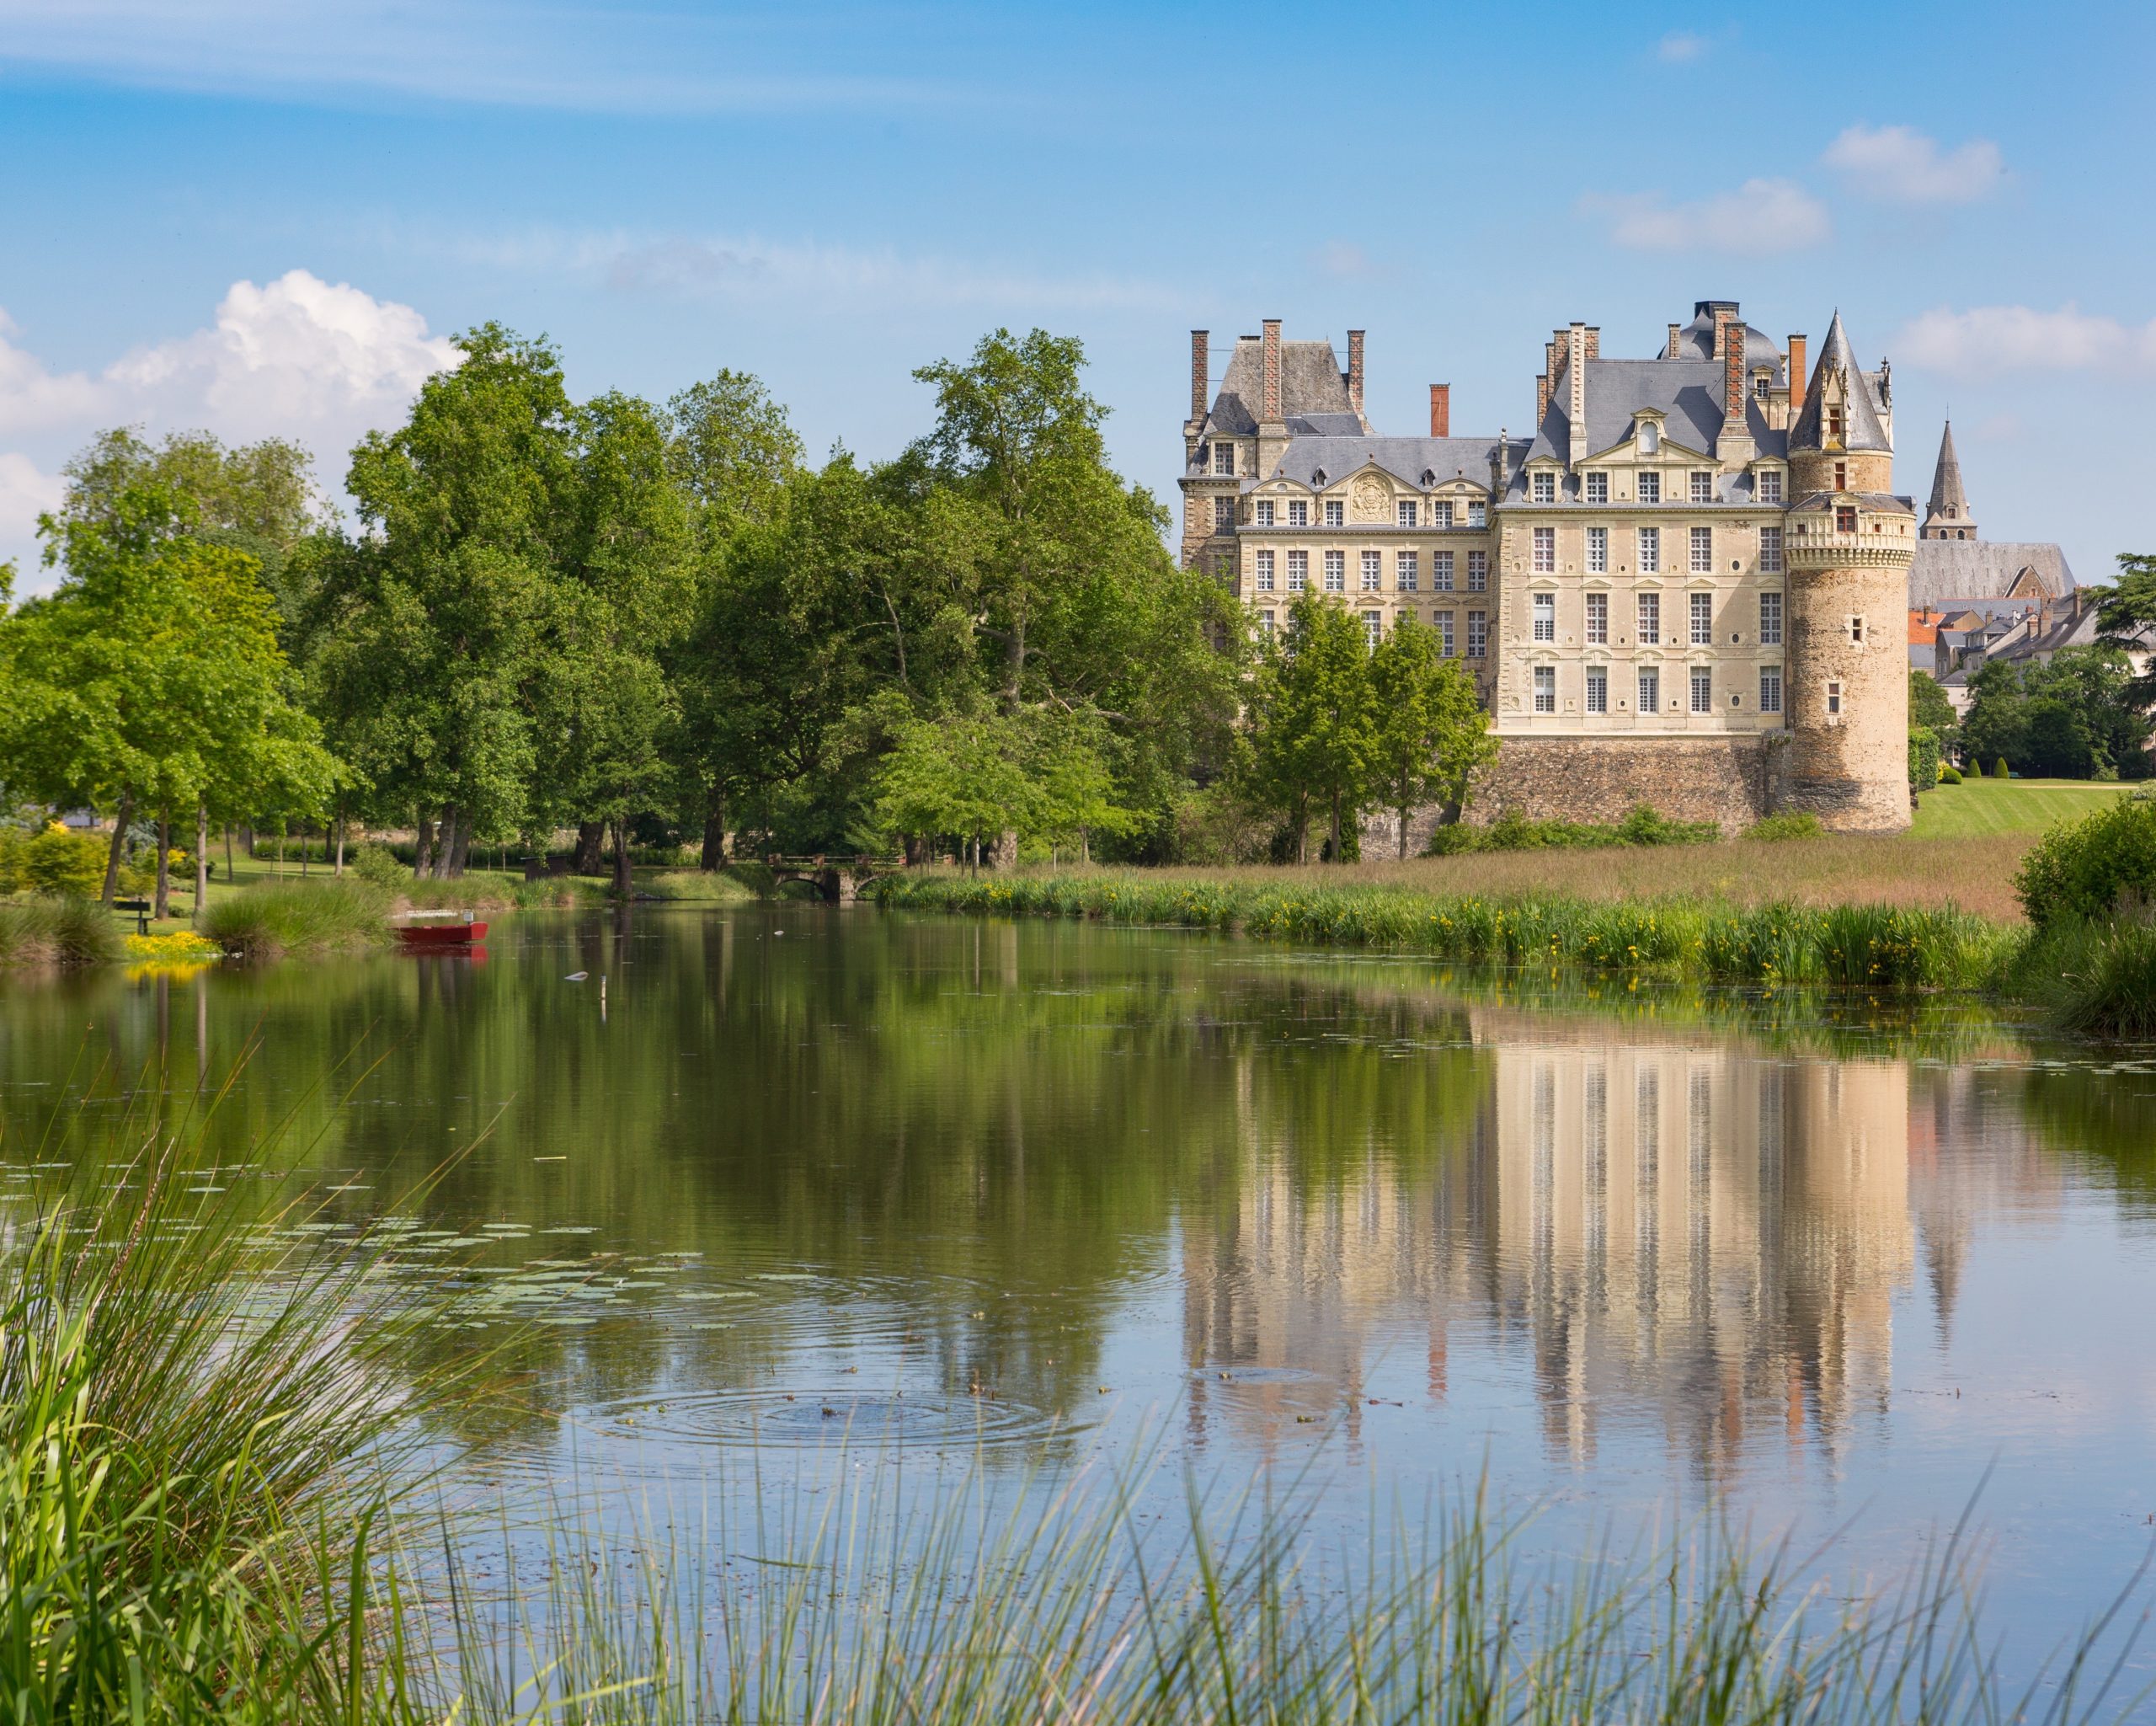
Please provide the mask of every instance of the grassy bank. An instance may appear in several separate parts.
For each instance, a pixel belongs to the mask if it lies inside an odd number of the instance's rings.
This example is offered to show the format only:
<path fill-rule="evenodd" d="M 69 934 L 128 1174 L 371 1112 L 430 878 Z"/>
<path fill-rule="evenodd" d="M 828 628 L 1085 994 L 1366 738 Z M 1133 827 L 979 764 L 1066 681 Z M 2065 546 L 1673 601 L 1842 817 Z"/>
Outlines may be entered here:
<path fill-rule="evenodd" d="M 122 930 L 115 917 L 93 901 L 72 897 L 39 895 L 0 899 L 0 965 L 94 963 L 115 959 L 121 952 Z"/>
<path fill-rule="evenodd" d="M 344 950 L 387 942 L 392 901 L 387 892 L 355 877 L 317 881 L 262 883 L 211 903 L 200 925 L 201 932 L 230 955 L 256 959 Z"/>
<path fill-rule="evenodd" d="M 1989 836 L 2039 833 L 2063 820 L 2079 820 L 2136 788 L 2131 784 L 2068 780 L 2002 780 L 1972 775 L 1961 784 L 1937 786 L 1922 794 L 1908 838 L 1917 841 L 1973 838 Z"/>

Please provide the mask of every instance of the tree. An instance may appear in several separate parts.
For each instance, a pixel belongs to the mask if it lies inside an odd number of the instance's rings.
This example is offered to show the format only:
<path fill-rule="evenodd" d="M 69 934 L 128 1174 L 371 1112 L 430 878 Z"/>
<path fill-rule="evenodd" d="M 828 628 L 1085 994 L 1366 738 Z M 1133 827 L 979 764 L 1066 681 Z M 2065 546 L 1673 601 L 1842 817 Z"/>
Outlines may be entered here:
<path fill-rule="evenodd" d="M 1369 649 L 1362 624 L 1344 609 L 1306 593 L 1291 604 L 1287 628 L 1267 655 L 1255 691 L 1256 764 L 1259 782 L 1290 822 L 1299 862 L 1308 862 L 1308 820 L 1314 804 L 1327 811 L 1330 857 L 1336 862 L 1345 860 L 1346 836 L 1353 828 L 1378 756 Z"/>
<path fill-rule="evenodd" d="M 772 400 L 759 378 L 723 369 L 712 378 L 678 393 L 666 405 L 669 468 L 696 511 L 700 537 L 707 547 L 722 544 L 745 525 L 768 523 L 775 519 L 784 489 L 802 467 L 804 450 L 782 407 Z"/>
<path fill-rule="evenodd" d="M 2098 604 L 2098 620 L 2105 644 L 2121 650 L 2148 654 L 2152 640 L 2156 640 L 2156 554 L 2121 553 L 2118 556 L 2119 574 L 2115 583 Z M 2123 691 L 2124 698 L 2143 713 L 2156 709 L 2156 656 L 2144 661 L 2144 669 L 2129 680 Z"/>
<path fill-rule="evenodd" d="M 1961 719 L 1948 696 L 1933 676 L 1913 666 L 1908 671 L 1908 722 L 1912 733 L 1919 729 L 1929 729 L 1945 748 L 1955 740 Z"/>
<path fill-rule="evenodd" d="M 956 836 L 965 847 L 969 863 L 977 868 L 987 837 L 1027 825 L 1034 810 L 1034 793 L 1023 767 L 1024 740 L 1011 719 L 991 713 L 915 719 L 904 726 L 879 772 L 878 815 L 887 826 L 905 833 Z"/>
<path fill-rule="evenodd" d="M 2151 721 L 2129 698 L 2133 674 L 2125 651 L 2115 645 L 2101 644 L 2058 651 L 2049 662 L 1990 660 L 1970 677 L 1971 703 L 1961 735 L 1972 759 L 2005 757 L 2027 775 L 2078 778 L 2147 777 Z"/>
<path fill-rule="evenodd" d="M 1474 770 L 1495 756 L 1497 747 L 1473 680 L 1460 662 L 1444 657 L 1437 633 L 1409 612 L 1403 614 L 1370 657 L 1369 676 L 1373 728 L 1372 770 L 1397 819 L 1398 857 L 1406 858 L 1412 810 L 1437 798 L 1455 804 L 1465 802 L 1467 783 Z"/>

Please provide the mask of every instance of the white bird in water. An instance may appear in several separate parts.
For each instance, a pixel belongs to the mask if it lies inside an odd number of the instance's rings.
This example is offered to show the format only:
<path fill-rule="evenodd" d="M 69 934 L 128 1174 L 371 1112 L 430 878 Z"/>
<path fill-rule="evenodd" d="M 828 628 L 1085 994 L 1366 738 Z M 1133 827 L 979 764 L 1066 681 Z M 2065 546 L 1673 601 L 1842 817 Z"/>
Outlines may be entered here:
<path fill-rule="evenodd" d="M 580 982 L 587 980 L 588 973 L 584 971 L 579 971 L 568 975 L 564 980 L 572 982 Z"/>

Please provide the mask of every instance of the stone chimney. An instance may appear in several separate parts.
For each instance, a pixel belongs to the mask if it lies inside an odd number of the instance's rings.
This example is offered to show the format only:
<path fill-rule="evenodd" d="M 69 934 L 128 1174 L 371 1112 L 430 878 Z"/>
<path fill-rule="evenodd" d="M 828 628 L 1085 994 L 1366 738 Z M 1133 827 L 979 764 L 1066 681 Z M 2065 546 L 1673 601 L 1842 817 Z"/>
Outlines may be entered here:
<path fill-rule="evenodd" d="M 1678 323 L 1673 322 L 1668 323 L 1668 334 L 1664 358 L 1673 359 L 1679 357 L 1679 346 L 1681 327 Z"/>
<path fill-rule="evenodd" d="M 1364 412 L 1365 331 L 1359 329 L 1351 329 L 1348 332 L 1348 361 L 1347 383 L 1351 406 L 1360 417 Z"/>
<path fill-rule="evenodd" d="M 1713 311 L 1713 339 L 1712 357 L 1718 361 L 1725 360 L 1729 345 L 1729 332 L 1733 325 L 1741 329 L 1742 326 L 1737 304 L 1731 304 L 1716 306 Z"/>
<path fill-rule="evenodd" d="M 1599 331 L 1598 326 L 1587 326 L 1586 330 L 1585 358 L 1590 361 L 1598 360 L 1598 341 Z"/>
<path fill-rule="evenodd" d="M 1262 345 L 1261 419 L 1274 423 L 1283 421 L 1281 370 L 1282 366 L 1281 340 L 1282 321 L 1275 318 L 1263 320 Z"/>
<path fill-rule="evenodd" d="M 1792 334 L 1786 339 L 1790 426 L 1793 429 L 1802 410 L 1806 393 L 1806 353 L 1808 337 L 1802 334 Z"/>
<path fill-rule="evenodd" d="M 1568 328 L 1566 365 L 1566 407 L 1569 430 L 1568 463 L 1576 470 L 1589 454 L 1585 409 L 1585 385 L 1588 335 L 1587 326 L 1576 321 Z"/>
<path fill-rule="evenodd" d="M 1539 428 L 1546 414 L 1550 390 L 1550 377 L 1546 370 L 1536 377 L 1537 398 L 1536 415 L 1534 424 Z"/>
<path fill-rule="evenodd" d="M 1746 404 L 1745 328 L 1741 319 L 1734 318 L 1733 310 L 1728 320 L 1717 318 L 1717 335 L 1721 345 L 1722 381 L 1722 424 L 1715 445 L 1717 459 L 1726 469 L 1734 470 L 1749 464 L 1757 451 L 1749 430 Z"/>
<path fill-rule="evenodd" d="M 1429 386 L 1429 435 L 1435 439 L 1449 436 L 1449 384 L 1437 383 Z"/>
<path fill-rule="evenodd" d="M 1209 332 L 1203 329 L 1191 331 L 1191 420 L 1202 425 L 1209 411 Z"/>

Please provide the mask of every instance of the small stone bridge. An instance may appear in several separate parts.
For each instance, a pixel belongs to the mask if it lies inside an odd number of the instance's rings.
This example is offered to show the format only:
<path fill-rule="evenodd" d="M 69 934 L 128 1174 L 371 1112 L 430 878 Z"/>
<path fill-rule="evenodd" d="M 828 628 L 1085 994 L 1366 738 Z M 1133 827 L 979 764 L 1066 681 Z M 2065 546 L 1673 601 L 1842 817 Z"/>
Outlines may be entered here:
<path fill-rule="evenodd" d="M 868 882 L 900 870 L 905 866 L 902 857 L 850 856 L 783 857 L 773 854 L 765 859 L 776 882 L 804 881 L 814 886 L 824 899 L 833 903 L 853 903 Z"/>

